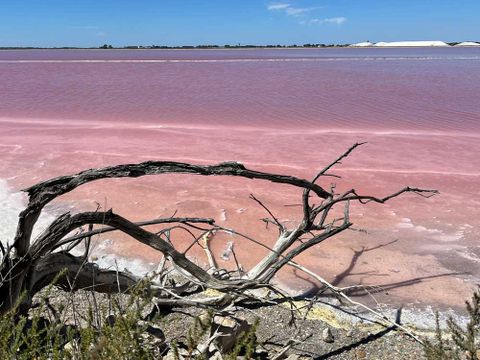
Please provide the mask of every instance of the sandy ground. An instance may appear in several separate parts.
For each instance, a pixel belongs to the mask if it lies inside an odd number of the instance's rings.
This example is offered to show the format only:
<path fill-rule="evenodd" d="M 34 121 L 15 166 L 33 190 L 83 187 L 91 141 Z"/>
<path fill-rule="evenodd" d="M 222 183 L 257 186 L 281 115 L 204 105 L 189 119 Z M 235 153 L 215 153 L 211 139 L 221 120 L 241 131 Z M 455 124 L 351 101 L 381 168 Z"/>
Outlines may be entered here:
<path fill-rule="evenodd" d="M 298 260 L 337 285 L 363 284 L 376 286 L 373 296 L 381 303 L 422 307 L 428 304 L 441 307 L 462 308 L 464 300 L 470 297 L 471 289 L 480 279 L 480 247 L 478 241 L 480 218 L 478 187 L 480 183 L 479 135 L 468 133 L 414 132 L 352 132 L 317 129 L 198 128 L 175 126 L 156 127 L 148 124 L 120 124 L 87 122 L 36 122 L 2 119 L 0 123 L 0 172 L 14 192 L 45 179 L 93 167 L 150 160 L 173 160 L 205 164 L 231 160 L 243 162 L 247 167 L 308 178 L 356 141 L 369 141 L 334 171 L 343 178 L 335 180 L 339 190 L 351 187 L 364 194 L 385 195 L 407 185 L 439 189 L 442 195 L 427 199 L 410 194 L 384 205 L 352 206 L 352 219 L 356 227 L 366 229 L 368 233 L 348 232 L 309 251 Z M 61 198 L 49 207 L 50 212 L 93 210 L 99 204 L 133 220 L 144 220 L 172 215 L 176 211 L 178 216 L 205 216 L 215 218 L 220 225 L 238 230 L 270 245 L 275 242 L 276 229 L 266 229 L 260 219 L 266 216 L 263 210 L 249 199 L 250 192 L 265 202 L 286 225 L 293 225 L 302 214 L 299 206 L 284 206 L 300 204 L 301 192 L 286 186 L 235 178 L 209 178 L 173 175 L 138 179 L 100 181 L 87 185 Z M 139 266 L 154 267 L 160 254 L 121 236 L 110 236 L 99 240 L 97 251 L 102 256 L 118 256 L 128 259 L 136 259 Z M 214 251 L 219 254 L 232 240 L 241 264 L 248 269 L 265 254 L 265 250 L 232 235 L 220 234 L 213 239 Z M 287 270 L 277 278 L 281 284 L 295 292 L 307 291 L 317 285 L 303 275 Z M 186 244 L 185 236 L 178 234 L 175 240 L 180 247 Z M 219 262 L 221 266 L 233 267 L 233 260 Z M 321 181 L 322 185 L 329 187 L 332 177 Z M 359 294 L 364 300 L 373 301 L 371 297 Z"/>

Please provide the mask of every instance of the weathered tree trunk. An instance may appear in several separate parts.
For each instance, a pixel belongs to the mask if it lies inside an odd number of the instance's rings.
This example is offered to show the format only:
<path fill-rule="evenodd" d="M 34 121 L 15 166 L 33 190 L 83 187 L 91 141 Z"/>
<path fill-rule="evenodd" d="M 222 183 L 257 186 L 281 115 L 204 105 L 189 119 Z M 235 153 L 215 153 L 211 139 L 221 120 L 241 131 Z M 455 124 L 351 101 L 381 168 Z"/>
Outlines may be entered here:
<path fill-rule="evenodd" d="M 333 176 L 327 172 L 360 144 L 355 144 L 337 159 L 319 172 L 311 181 L 290 176 L 256 171 L 245 168 L 242 164 L 231 162 L 205 166 L 165 161 L 151 161 L 138 164 L 130 164 L 87 170 L 74 175 L 58 177 L 35 185 L 25 190 L 29 196 L 29 203 L 19 216 L 17 231 L 12 247 L 6 249 L 2 247 L 0 290 L 0 312 L 4 313 L 10 310 L 22 299 L 21 309 L 28 309 L 34 295 L 62 273 L 57 282 L 58 286 L 72 290 L 89 288 L 94 291 L 110 293 L 127 291 L 141 280 L 129 273 L 99 269 L 96 264 L 88 262 L 86 257 L 74 256 L 68 252 L 85 241 L 87 252 L 91 236 L 110 231 L 120 231 L 162 253 L 186 280 L 182 287 L 167 286 L 165 281 L 153 282 L 150 286 L 157 296 L 159 303 L 181 306 L 192 305 L 192 301 L 181 298 L 182 292 L 205 288 L 217 289 L 225 295 L 196 303 L 200 305 L 223 307 L 240 298 L 250 289 L 268 286 L 271 279 L 283 267 L 290 264 L 297 255 L 351 227 L 349 216 L 349 205 L 351 201 L 383 203 L 406 192 L 413 192 L 427 197 L 436 194 L 436 191 L 408 187 L 382 198 L 360 195 L 352 189 L 342 194 L 336 194 L 333 190 L 328 191 L 315 183 L 322 176 Z M 134 223 L 110 211 L 102 212 L 85 212 L 74 215 L 67 213 L 58 217 L 35 241 L 31 243 L 32 231 L 44 207 L 57 197 L 74 190 L 79 186 L 95 180 L 111 178 L 136 177 L 173 173 L 209 176 L 234 176 L 273 182 L 304 189 L 302 198 L 303 218 L 299 225 L 290 229 L 280 223 L 269 209 L 252 196 L 272 217 L 268 221 L 279 227 L 279 237 L 274 246 L 260 262 L 246 273 L 240 272 L 226 276 L 222 271 L 208 271 L 192 262 L 171 244 L 169 229 L 154 234 L 142 228 L 147 225 L 158 224 L 175 224 L 176 228 L 191 229 L 202 232 L 198 237 L 188 230 L 197 243 L 202 235 L 215 231 L 226 231 L 211 219 L 199 218 L 173 218 L 157 219 L 139 223 Z M 342 219 L 329 219 L 329 212 L 338 205 L 344 206 L 344 214 Z M 320 205 L 312 206 L 309 201 L 311 192 L 321 200 Z M 90 231 L 68 237 L 71 232 L 90 225 Z M 215 267 L 214 255 L 210 253 L 210 263 Z M 236 233 L 250 241 L 257 242 L 248 236 Z M 102 228 L 93 229 L 91 225 L 98 225 Z"/>

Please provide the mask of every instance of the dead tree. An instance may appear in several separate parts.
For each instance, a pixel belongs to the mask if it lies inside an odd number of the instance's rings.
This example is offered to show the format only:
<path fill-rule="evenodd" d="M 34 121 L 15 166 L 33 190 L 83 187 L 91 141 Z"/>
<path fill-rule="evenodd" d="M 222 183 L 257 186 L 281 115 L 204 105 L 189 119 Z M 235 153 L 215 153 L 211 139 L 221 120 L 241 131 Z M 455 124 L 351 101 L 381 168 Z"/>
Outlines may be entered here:
<path fill-rule="evenodd" d="M 130 273 L 101 269 L 95 264 L 88 261 L 88 250 L 93 235 L 110 231 L 120 231 L 162 253 L 165 260 L 169 260 L 176 271 L 176 275 L 186 279 L 181 285 L 168 285 L 161 273 L 151 284 L 151 289 L 155 294 L 159 306 L 208 306 L 224 308 L 249 296 L 249 290 L 269 286 L 276 273 L 285 266 L 293 266 L 305 272 L 340 294 L 342 289 L 335 288 L 319 276 L 294 261 L 297 256 L 312 247 L 352 227 L 348 205 L 353 202 L 365 203 L 374 202 L 382 204 L 404 193 L 411 192 L 426 197 L 434 195 L 438 191 L 407 187 L 384 197 L 362 195 L 354 189 L 336 194 L 334 185 L 328 190 L 316 183 L 326 176 L 335 176 L 329 172 L 361 144 L 355 144 L 335 160 L 316 174 L 311 181 L 295 177 L 252 170 L 237 162 L 228 162 L 206 166 L 167 161 L 152 161 L 87 170 L 73 175 L 59 177 L 39 183 L 25 190 L 30 198 L 25 210 L 20 213 L 16 235 L 11 246 L 2 247 L 0 290 L 0 312 L 7 312 L 24 296 L 21 301 L 23 310 L 29 308 L 33 296 L 53 280 L 65 268 L 65 275 L 58 279 L 57 285 L 68 290 L 85 289 L 108 293 L 127 291 L 140 280 Z M 32 231 L 44 207 L 54 199 L 92 181 L 110 178 L 134 178 L 149 175 L 174 174 L 174 173 L 207 176 L 233 176 L 274 182 L 302 189 L 302 220 L 291 229 L 286 226 L 260 201 L 252 195 L 252 199 L 265 209 L 269 216 L 266 221 L 278 227 L 279 235 L 274 245 L 260 262 L 246 272 L 240 271 L 227 274 L 216 269 L 215 255 L 209 251 L 208 236 L 212 233 L 225 230 L 212 219 L 204 218 L 166 218 L 136 223 L 110 211 L 83 212 L 74 215 L 67 213 L 60 216 L 39 236 L 32 242 Z M 193 242 L 202 246 L 207 254 L 212 269 L 201 268 L 173 246 L 170 240 L 170 231 L 173 227 L 183 229 L 193 236 Z M 192 300 L 182 295 L 207 288 L 215 289 L 224 295 L 198 300 Z M 166 228 L 159 232 L 149 232 L 143 227 L 153 224 L 164 224 Z M 73 256 L 70 251 L 82 244 L 86 247 L 85 256 Z M 342 215 L 336 218 L 332 215 L 337 207 L 342 207 Z M 85 226 L 89 226 L 89 231 L 71 234 Z M 312 205 L 311 198 L 316 198 L 317 205 Z M 248 236 L 236 233 L 252 241 L 256 241 Z"/>

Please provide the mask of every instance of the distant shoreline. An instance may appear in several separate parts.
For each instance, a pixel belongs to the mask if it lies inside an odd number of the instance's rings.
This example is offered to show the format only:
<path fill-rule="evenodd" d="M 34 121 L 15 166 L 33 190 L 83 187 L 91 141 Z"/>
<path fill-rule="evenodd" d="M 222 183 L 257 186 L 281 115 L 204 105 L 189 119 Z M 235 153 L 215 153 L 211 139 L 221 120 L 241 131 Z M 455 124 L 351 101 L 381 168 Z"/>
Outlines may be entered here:
<path fill-rule="evenodd" d="M 461 47 L 453 46 L 444 47 L 426 46 L 407 46 L 403 47 L 395 46 L 370 46 L 366 47 L 344 46 L 334 46 L 330 47 L 294 47 L 272 48 L 265 47 L 239 48 L 193 48 L 189 49 L 179 48 L 169 48 L 165 49 L 149 48 L 141 48 L 137 49 L 125 48 L 114 48 L 110 49 L 92 48 L 0 48 L 0 51 L 29 51 L 33 50 L 42 51 L 62 51 L 68 50 L 75 51 L 79 50 L 86 51 L 173 51 L 230 51 L 253 50 L 320 50 L 343 49 L 421 49 L 431 49 L 436 48 L 444 49 L 448 48 L 457 49 Z M 476 48 L 472 46 L 471 48 Z"/>
<path fill-rule="evenodd" d="M 101 48 L 61 47 L 45 48 L 43 47 L 0 47 L 0 51 L 4 50 L 100 50 L 104 51 L 127 50 L 192 50 L 210 50 L 214 51 L 225 50 L 237 50 L 260 49 L 276 50 L 293 49 L 315 49 L 346 48 L 350 45 L 337 45 L 335 46 L 312 47 L 294 46 L 270 47 L 266 46 L 262 47 L 261 46 L 243 47 L 181 47 L 155 48 L 145 47 L 137 48 L 125 47 L 106 48 Z"/>
<path fill-rule="evenodd" d="M 389 46 L 386 44 L 382 46 L 376 46 L 373 42 L 371 46 L 364 45 L 362 46 L 356 46 L 357 44 L 319 44 L 289 45 L 221 45 L 197 45 L 175 46 L 159 46 L 155 45 L 149 46 L 136 45 L 116 47 L 107 44 L 97 47 L 76 47 L 72 46 L 54 47 L 13 46 L 0 46 L 0 50 L 234 50 L 257 49 L 279 50 L 284 49 L 309 49 L 354 48 L 396 48 L 400 47 L 407 48 L 415 48 L 422 47 L 431 48 L 437 46 L 408 46 Z M 447 42 L 445 47 L 453 47 L 456 45 L 461 44 L 461 42 Z"/>

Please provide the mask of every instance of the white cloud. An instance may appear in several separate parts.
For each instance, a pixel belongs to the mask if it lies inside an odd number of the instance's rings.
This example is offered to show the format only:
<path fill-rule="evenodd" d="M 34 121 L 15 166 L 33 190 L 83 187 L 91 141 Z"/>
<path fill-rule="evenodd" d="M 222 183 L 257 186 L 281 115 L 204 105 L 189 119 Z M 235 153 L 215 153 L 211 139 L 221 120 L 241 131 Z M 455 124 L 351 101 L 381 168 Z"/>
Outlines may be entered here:
<path fill-rule="evenodd" d="M 347 20 L 347 18 L 345 17 L 332 17 L 334 18 L 329 18 L 323 19 L 323 21 L 321 22 L 333 24 L 340 25 L 346 22 Z"/>
<path fill-rule="evenodd" d="M 267 6 L 268 11 L 276 11 L 281 12 L 288 16 L 296 17 L 300 18 L 299 24 L 304 25 L 325 24 L 329 24 L 342 25 L 347 21 L 347 17 L 336 17 L 320 19 L 318 18 L 310 18 L 309 13 L 320 8 L 321 7 L 294 7 L 287 3 L 273 3 Z"/>
<path fill-rule="evenodd" d="M 315 8 L 299 8 L 289 7 L 285 9 L 286 14 L 290 16 L 298 16 L 309 12 L 313 10 Z"/>
<path fill-rule="evenodd" d="M 327 24 L 331 24 L 340 25 L 346 22 L 348 19 L 344 17 L 336 17 L 334 18 L 328 18 L 324 19 L 314 18 L 307 20 L 303 20 L 299 22 L 302 25 L 310 25 Z"/>
<path fill-rule="evenodd" d="M 297 7 L 293 7 L 288 3 L 274 3 L 276 4 L 271 4 L 267 6 L 267 9 L 271 11 L 281 11 L 285 13 L 286 15 L 291 16 L 299 16 L 304 15 L 309 12 L 313 10 L 317 9 L 317 7 L 301 8 Z"/>
<path fill-rule="evenodd" d="M 282 3 L 284 4 L 272 4 L 267 7 L 267 9 L 271 11 L 276 10 L 282 10 L 286 9 L 290 7 L 290 4 Z"/>

